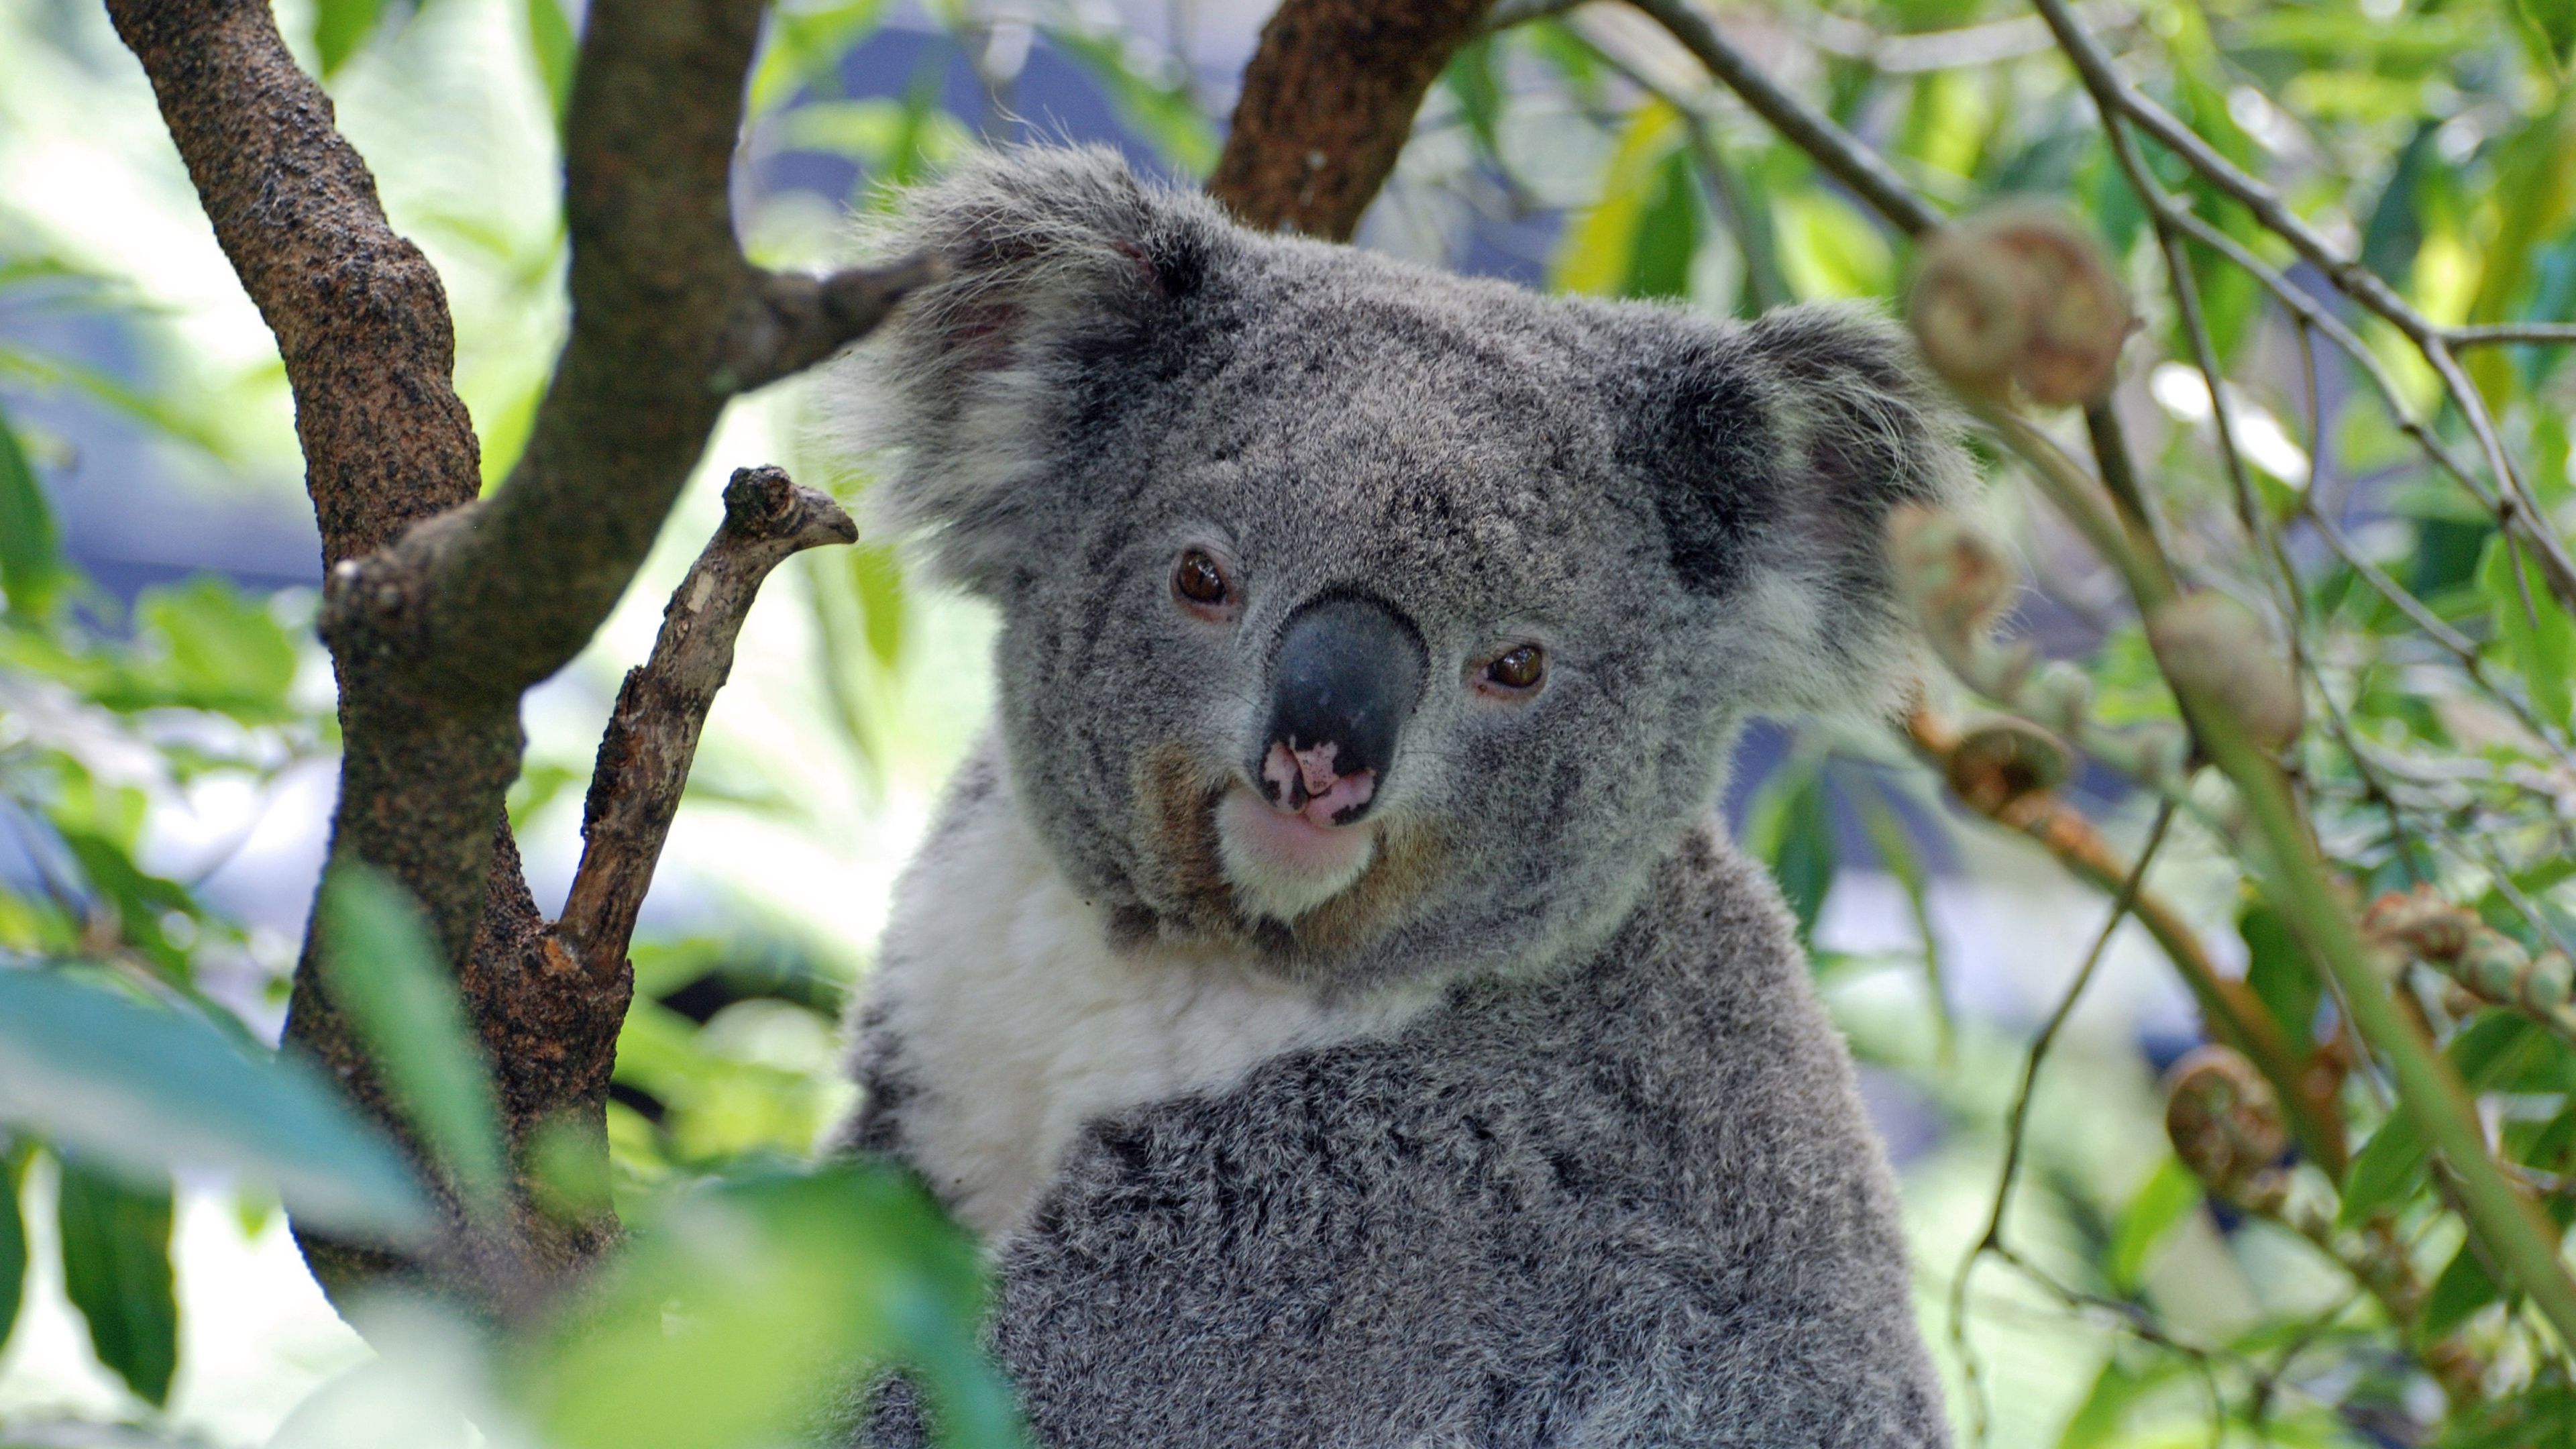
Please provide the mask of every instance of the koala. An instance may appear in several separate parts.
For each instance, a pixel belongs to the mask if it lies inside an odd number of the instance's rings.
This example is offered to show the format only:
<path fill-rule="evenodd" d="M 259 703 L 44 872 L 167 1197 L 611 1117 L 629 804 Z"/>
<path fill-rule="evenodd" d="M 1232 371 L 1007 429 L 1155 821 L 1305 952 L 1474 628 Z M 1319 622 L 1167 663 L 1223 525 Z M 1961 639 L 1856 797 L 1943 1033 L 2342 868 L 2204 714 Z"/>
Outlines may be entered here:
<path fill-rule="evenodd" d="M 905 876 L 851 1029 L 860 1103 L 831 1146 L 904 1163 L 986 1241 L 998 1285 L 988 1336 L 1043 1445 L 1336 1449 L 1346 1446 L 1922 1446 L 1948 1442 L 1939 1387 L 1918 1335 L 1892 1178 L 1775 887 L 1714 823 L 1733 736 L 1755 712 L 1888 709 L 1914 657 L 1881 543 L 1891 507 L 1957 499 L 1973 480 L 1954 425 L 1897 329 L 1858 310 L 1796 306 L 1743 325 L 1660 306 L 1555 297 L 1234 224 L 1214 201 L 1144 183 L 1107 151 L 1039 148 L 984 155 L 903 200 L 887 246 L 947 260 L 854 364 L 858 438 L 895 454 L 875 500 L 946 576 L 999 610 L 997 713 Z M 922 1443 L 922 1407 L 899 1381 L 855 1413 L 860 1443 Z"/>

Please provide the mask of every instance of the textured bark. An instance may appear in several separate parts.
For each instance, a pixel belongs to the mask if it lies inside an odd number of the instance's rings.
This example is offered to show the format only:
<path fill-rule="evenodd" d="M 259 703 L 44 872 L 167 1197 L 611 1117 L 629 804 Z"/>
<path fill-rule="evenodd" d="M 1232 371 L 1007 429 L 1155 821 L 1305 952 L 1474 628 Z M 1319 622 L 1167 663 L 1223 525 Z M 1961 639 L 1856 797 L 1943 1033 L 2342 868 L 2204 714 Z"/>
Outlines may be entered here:
<path fill-rule="evenodd" d="M 116 0 L 107 7 L 121 37 L 141 61 L 221 246 L 279 344 L 297 404 L 297 425 L 327 563 L 355 556 L 387 544 L 410 523 L 474 499 L 479 488 L 479 452 L 467 412 L 452 390 L 453 330 L 439 278 L 422 253 L 388 227 L 366 164 L 335 130 L 332 102 L 294 63 L 277 34 L 268 4 L 248 0 L 178 3 Z"/>
<path fill-rule="evenodd" d="M 777 468 L 737 470 L 725 492 L 726 518 L 674 593 L 648 663 L 628 672 L 602 741 L 584 811 L 584 852 L 556 931 L 579 959 L 600 964 L 622 960 L 681 796 L 708 709 L 729 674 L 738 632 L 763 580 L 778 563 L 808 547 L 856 542 L 857 528 L 827 495 L 794 484 Z"/>
<path fill-rule="evenodd" d="M 820 279 L 772 276 L 748 265 L 735 246 L 727 191 L 759 0 L 599 0 L 590 9 L 567 127 L 567 214 L 572 243 L 573 330 L 523 456 L 498 493 L 480 503 L 477 442 L 451 384 L 453 331 L 435 270 L 387 225 L 365 164 L 334 130 L 328 97 L 292 63 L 266 5 L 249 0 L 114 0 L 110 15 L 148 74 L 222 246 L 281 344 L 329 570 L 322 621 L 340 681 L 345 756 L 331 855 L 381 868 L 421 899 L 490 1060 L 514 1162 L 568 1133 L 605 1167 L 604 1099 L 632 983 L 623 954 L 567 950 L 528 894 L 502 806 L 522 754 L 518 696 L 580 650 L 631 580 L 730 395 L 823 358 L 880 319 L 921 267 Z M 472 1224 L 450 1204 L 451 1239 L 419 1263 L 306 1236 L 307 1257 L 334 1292 L 397 1270 L 501 1315 L 535 1303 L 616 1234 L 606 1203 L 544 1201 L 523 1176 L 509 1222 Z M 318 1060 L 379 1122 L 403 1132 L 359 1041 L 331 1005 L 309 938 L 290 1004 L 288 1044 Z"/>
<path fill-rule="evenodd" d="M 1207 189 L 1249 225 L 1347 241 L 1391 171 L 1428 89 L 1458 48 L 1477 34 L 1492 0 L 1286 0 L 1265 27 L 1245 74 L 1229 137 Z"/>

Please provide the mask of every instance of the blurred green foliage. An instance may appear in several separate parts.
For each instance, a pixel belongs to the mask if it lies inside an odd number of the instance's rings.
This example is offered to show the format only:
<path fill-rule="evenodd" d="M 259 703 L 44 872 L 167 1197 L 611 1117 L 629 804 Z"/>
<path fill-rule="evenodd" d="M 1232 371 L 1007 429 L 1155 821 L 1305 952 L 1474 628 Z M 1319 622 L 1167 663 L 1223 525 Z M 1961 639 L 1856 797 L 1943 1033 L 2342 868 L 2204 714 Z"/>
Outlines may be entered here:
<path fill-rule="evenodd" d="M 2028 1030 L 2091 933 L 2043 854 L 1944 795 L 1939 776 L 1885 734 L 1811 727 L 1749 794 L 1744 843 L 1771 863 L 1817 956 L 1819 986 L 1884 1091 L 1934 1124 L 1905 1181 L 1927 1323 L 1966 1425 L 2013 1446 L 2576 1444 L 2568 1344 L 2502 1284 L 2382 1072 L 2352 1046 L 2329 986 L 2263 898 L 2224 792 L 2195 786 L 2147 878 L 2333 1090 L 2356 1153 L 2341 1176 L 2286 1158 L 2286 1204 L 2267 1216 L 2224 1203 L 2167 1144 L 2151 1051 L 2130 1019 L 2084 1017 L 2037 1077 L 2004 1264 L 1981 1270 L 1953 1332 L 1949 1288 L 1991 1207 Z M 398 1232 L 420 1189 L 299 1070 L 268 1053 L 294 952 L 207 902 L 221 859 L 180 859 L 157 824 L 214 784 L 267 791 L 336 744 L 306 591 L 261 596 L 207 575 L 112 598 L 68 560 L 49 498 L 74 459 L 34 417 L 63 402 L 100 410 L 227 479 L 293 472 L 276 360 L 226 350 L 169 276 L 93 243 L 0 180 L 0 914 L 0 1052 L 110 1096 L 0 1091 L 8 1201 L 0 1203 L 0 1335 L 13 1320 L 48 1182 L 65 1287 L 144 1426 L 174 1381 L 170 1173 L 206 1170 Z M 2311 725 L 2287 755 L 2318 836 L 2358 899 L 2426 883 L 2530 956 L 2576 938 L 2576 621 L 2477 499 L 2426 459 L 2386 400 L 2248 272 L 2204 246 L 2186 252 L 2221 378 L 2201 376 L 2150 224 L 2072 71 L 2025 8 L 1995 0 L 1844 0 L 1724 8 L 1719 25 L 1950 214 L 2032 197 L 2072 210 L 2103 237 L 2142 314 L 2117 402 L 2173 555 L 2196 584 L 2248 599 L 2295 652 Z M 716 911 L 647 930 L 609 1114 L 614 1200 L 636 1236 L 588 1327 L 480 1343 L 494 1441 L 695 1445 L 767 1442 L 847 1410 L 814 1394 L 872 1364 L 913 1364 L 955 1443 L 1013 1442 L 1008 1396 L 973 1351 L 977 1256 L 907 1183 L 809 1158 L 841 1106 L 832 1032 L 857 951 L 746 897 Z M 2083 9 L 2129 77 L 2442 325 L 2576 319 L 2576 9 L 2561 0 L 2151 0 Z M 1897 293 L 1911 248 L 1631 13 L 1605 1 L 1472 44 L 1447 68 L 1364 242 L 1427 260 L 1493 266 L 1546 286 L 1748 316 L 1787 300 Z M 522 446 L 562 325 L 563 231 L 550 186 L 576 22 L 564 0 L 322 0 L 282 8 L 407 230 L 438 260 L 459 317 L 459 376 L 497 480 Z M 750 84 L 749 170 L 799 152 L 856 170 L 846 197 L 748 189 L 747 242 L 764 264 L 811 265 L 844 245 L 844 218 L 1012 124 L 1011 24 L 1089 79 L 1137 152 L 1186 177 L 1212 163 L 1227 86 L 1099 8 L 944 1 L 904 83 L 849 94 L 846 61 L 889 23 L 883 0 L 796 0 L 778 7 Z M 909 820 L 964 734 L 981 626 L 876 545 L 810 554 L 769 588 L 807 648 L 783 725 L 703 756 L 687 819 L 842 845 L 849 816 Z M 454 1181 L 495 1177 L 488 1088 L 404 902 L 355 876 L 334 885 L 333 951 L 419 1135 Z M 2495 1148 L 2561 1229 L 2576 1218 L 2576 1052 L 2563 1016 L 2488 1002 L 2423 963 L 2390 963 L 2393 989 L 2480 1097 Z M 2171 723 L 2174 701 L 2116 584 L 2000 456 L 1988 517 L 2030 567 L 2018 627 L 2086 675 L 2101 725 Z M 0 2 L 0 168 L 75 126 L 86 86 L 140 88 L 94 15 L 66 0 Z M 2145 147 L 2154 180 L 2353 329 L 2429 436 L 2476 457 L 2465 399 L 2179 156 Z M 2574 527 L 2564 346 L 2467 352 L 2477 402 L 2559 537 Z M 572 812 L 590 740 L 538 744 L 511 810 L 531 840 Z M 144 353 L 133 369 L 82 362 L 23 320 L 107 318 Z M 2142 838 L 2151 802 L 2096 765 L 2069 794 L 2123 844 Z M 1879 887 L 1911 939 L 1853 946 L 1830 903 Z M 1962 983 L 1956 958 L 2053 958 L 2047 985 Z M 787 388 L 756 421 L 782 457 L 825 403 Z M 658 606 L 651 577 L 601 645 L 611 681 Z M 1965 897 L 2028 913 L 1981 937 L 1944 922 Z M 186 194 L 159 152 L 127 165 L 143 191 Z M 2216 442 L 2222 405 L 2249 471 L 2241 490 Z M 1951 690 L 1932 703 L 1969 717 L 1998 705 Z M 950 110 L 952 68 L 981 96 Z"/>

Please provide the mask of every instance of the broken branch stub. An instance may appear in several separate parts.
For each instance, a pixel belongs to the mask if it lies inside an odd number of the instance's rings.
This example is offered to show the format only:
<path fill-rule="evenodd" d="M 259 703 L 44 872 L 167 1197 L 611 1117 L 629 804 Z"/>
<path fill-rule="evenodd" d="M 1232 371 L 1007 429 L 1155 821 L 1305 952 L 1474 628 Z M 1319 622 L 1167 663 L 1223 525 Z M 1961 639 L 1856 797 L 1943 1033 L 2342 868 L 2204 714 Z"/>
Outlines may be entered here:
<path fill-rule="evenodd" d="M 556 932 L 588 972 L 620 971 L 636 920 L 680 799 L 708 710 L 732 666 L 736 638 L 761 583 L 782 560 L 809 547 L 856 542 L 857 528 L 836 502 L 817 490 L 795 484 L 777 467 L 737 469 L 725 491 L 726 517 L 672 596 L 650 660 L 627 674 L 600 747 L 584 812 L 584 852 Z"/>

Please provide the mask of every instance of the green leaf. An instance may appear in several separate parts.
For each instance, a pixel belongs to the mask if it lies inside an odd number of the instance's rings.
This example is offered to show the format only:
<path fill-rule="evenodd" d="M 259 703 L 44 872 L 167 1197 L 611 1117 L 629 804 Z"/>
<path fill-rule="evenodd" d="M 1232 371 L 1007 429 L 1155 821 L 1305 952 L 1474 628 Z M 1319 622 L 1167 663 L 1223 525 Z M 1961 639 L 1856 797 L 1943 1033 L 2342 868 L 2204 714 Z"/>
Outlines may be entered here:
<path fill-rule="evenodd" d="M 897 667 L 902 655 L 906 615 L 906 596 L 902 566 L 895 550 L 886 545 L 861 545 L 848 550 L 851 573 L 869 650 L 883 668 Z"/>
<path fill-rule="evenodd" d="M 28 1248 L 21 1201 L 22 1182 L 20 1169 L 26 1154 L 15 1147 L 0 1157 L 0 1349 L 5 1349 L 23 1303 L 23 1291 L 28 1265 Z"/>
<path fill-rule="evenodd" d="M 1897 278 L 1895 256 L 1879 226 L 1836 193 L 1807 189 L 1785 195 L 1775 193 L 1771 201 L 1780 232 L 1779 257 L 1790 284 L 1800 299 L 1883 296 L 1891 291 Z"/>
<path fill-rule="evenodd" d="M 60 1156 L 58 1218 L 66 1295 L 85 1320 L 96 1355 L 139 1396 L 157 1406 L 164 1404 L 176 1366 L 178 1308 L 170 1256 L 173 1216 L 169 1187 L 138 1188 Z"/>
<path fill-rule="evenodd" d="M 2105 1449 L 2123 1442 L 2122 1432 L 2130 1410 L 2172 1370 L 2161 1364 L 2152 1364 L 2142 1371 L 2130 1368 L 2116 1352 L 2103 1365 L 2087 1395 L 2070 1418 L 2057 1441 L 2058 1449 Z"/>
<path fill-rule="evenodd" d="M 2198 1209 L 2204 1195 L 2200 1183 L 2178 1159 L 2168 1156 L 2146 1179 L 2119 1218 L 2106 1253 L 2105 1275 L 2113 1287 L 2123 1293 L 2135 1293 L 2160 1246 Z"/>
<path fill-rule="evenodd" d="M 170 941 L 162 920 L 172 914 L 194 917 L 197 907 L 185 888 L 174 882 L 148 874 L 135 865 L 128 850 L 106 837 L 83 828 L 57 825 L 57 837 L 79 865 L 84 878 L 101 902 L 114 910 L 120 942 L 144 954 L 176 978 L 187 979 L 187 954 Z"/>
<path fill-rule="evenodd" d="M 0 409 L 0 592 L 11 613 L 36 618 L 45 615 L 64 576 L 58 533 L 52 512 L 29 459 L 4 409 Z"/>
<path fill-rule="evenodd" d="M 539 763 L 525 767 L 505 796 L 505 807 L 513 829 L 522 831 L 529 820 L 549 806 L 568 786 L 577 782 L 588 783 L 582 775 L 561 764 Z"/>
<path fill-rule="evenodd" d="M 2274 908 L 2258 901 L 2245 908 L 2238 921 L 2239 934 L 2248 950 L 2247 983 L 2275 1019 L 2288 1043 L 2304 1052 L 2311 1044 L 2323 988 L 2315 967 Z"/>
<path fill-rule="evenodd" d="M 1494 44 L 1492 35 L 1481 35 L 1457 49 L 1442 75 L 1442 85 L 1457 104 L 1461 115 L 1484 157 L 1499 158 L 1498 122 L 1504 107 L 1505 95 L 1494 69 Z"/>
<path fill-rule="evenodd" d="M 1838 854 L 1820 759 L 1794 759 L 1765 785 L 1752 810 L 1744 838 L 1750 850 L 1769 865 L 1796 922 L 1801 942 L 1811 942 L 1815 924 L 1838 868 Z"/>
<path fill-rule="evenodd" d="M 963 1449 L 1007 1449 L 1027 1443 L 1011 1391 L 978 1348 L 977 1329 L 985 1299 L 979 1254 L 911 1176 L 872 1164 L 844 1164 L 810 1174 L 774 1173 L 689 1195 L 642 1231 L 602 1292 L 598 1310 L 517 1368 L 519 1395 L 559 1449 L 723 1449 L 782 1440 L 875 1370 L 903 1368 L 922 1385 L 941 1425 L 940 1442 Z"/>
<path fill-rule="evenodd" d="M 560 0 L 524 0 L 525 29 L 531 53 L 547 92 L 554 117 L 559 124 L 566 113 L 577 62 L 578 38 Z"/>
<path fill-rule="evenodd" d="M 349 1016 L 407 1121 L 451 1174 L 462 1196 L 479 1211 L 498 1211 L 504 1182 L 501 1140 L 489 1069 L 468 1027 L 451 976 L 412 897 L 400 885 L 362 863 L 346 859 L 333 866 L 321 899 L 326 986 L 333 1003 Z"/>
<path fill-rule="evenodd" d="M 2466 1405 L 2450 1416 L 2432 1449 L 2565 1449 L 2576 1440 L 2576 1392 L 2563 1382 L 2536 1382 L 2520 1394 L 2501 1395 L 2487 1401 Z"/>
<path fill-rule="evenodd" d="M 1682 115 L 1670 105 L 1659 100 L 1640 107 L 1631 118 L 1617 150 L 1603 171 L 1599 202 L 1567 228 L 1551 268 L 1550 286 L 1556 290 L 1601 295 L 1619 295 L 1634 271 L 1637 242 L 1648 206 L 1655 198 L 1662 165 L 1682 139 Z"/>
<path fill-rule="evenodd" d="M 2425 1188 L 2429 1148 L 2411 1113 L 2401 1105 L 2379 1128 L 2349 1164 L 2337 1218 L 2340 1227 L 2356 1227 Z M 2444 1052 L 2471 1092 L 2490 1090 L 2514 1077 L 2542 1043 L 2544 1028 L 2514 1013 L 2499 1010 L 2482 1013 L 2460 1029 Z"/>
<path fill-rule="evenodd" d="M 2494 612 L 2496 650 L 2524 678 L 2536 710 L 2565 726 L 2571 719 L 2571 704 L 2576 704 L 2576 622 L 2546 589 L 2538 562 L 2520 545 L 2510 544 L 2500 534 L 2490 537 L 2477 569 L 2478 588 Z"/>
<path fill-rule="evenodd" d="M 0 1118 L 33 1127 L 60 1144 L 137 1171 L 166 1172 L 175 1167 L 222 1167 L 274 1184 L 306 1222 L 343 1231 L 400 1237 L 427 1225 L 426 1207 L 409 1171 L 387 1143 L 358 1121 L 333 1091 L 297 1060 L 249 1057 L 217 1028 L 200 1018 L 150 1006 L 58 971 L 0 970 Z"/>
<path fill-rule="evenodd" d="M 1668 155 L 1655 172 L 1654 190 L 1640 217 L 1634 240 L 1629 273 L 1621 294 L 1636 297 L 1683 297 L 1689 294 L 1691 265 L 1699 245 L 1701 213 L 1697 179 L 1687 152 L 1678 149 Z"/>
<path fill-rule="evenodd" d="M 2576 0 L 2515 0 L 2515 9 L 2546 46 L 2549 56 L 2562 67 L 2567 64 L 2572 50 L 2576 50 Z"/>
<path fill-rule="evenodd" d="M 2439 124 L 2429 120 L 2419 122 L 2409 143 L 2401 153 L 2371 212 L 2363 237 L 2362 260 L 2365 266 L 2402 290 L 2406 286 L 2425 235 L 2416 191 L 2428 166 L 2434 164 Z"/>
<path fill-rule="evenodd" d="M 762 53 L 755 65 L 749 88 L 748 112 L 756 118 L 792 100 L 801 88 L 825 89 L 843 57 L 873 34 L 882 20 L 885 0 L 828 0 L 818 3 L 782 4 L 775 9 Z"/>
<path fill-rule="evenodd" d="M 2426 1297 L 2419 1331 L 2429 1339 L 2447 1334 L 2483 1307 L 2497 1299 L 2501 1290 L 2469 1242 L 2463 1242 Z"/>
<path fill-rule="evenodd" d="M 146 589 L 136 602 L 137 625 L 167 647 L 164 682 L 172 702 L 270 718 L 285 713 L 285 695 L 295 675 L 296 650 L 292 639 L 271 614 L 264 598 L 247 594 L 219 576 L 202 575 L 175 586 Z"/>
<path fill-rule="evenodd" d="M 0 374 L 12 375 L 38 388 L 73 390 L 136 422 L 220 459 L 233 451 L 222 430 L 203 416 L 130 385 L 110 371 L 28 348 L 0 345 Z"/>
<path fill-rule="evenodd" d="M 385 0 L 316 0 L 313 40 L 323 76 L 328 79 L 360 48 L 378 25 Z"/>

